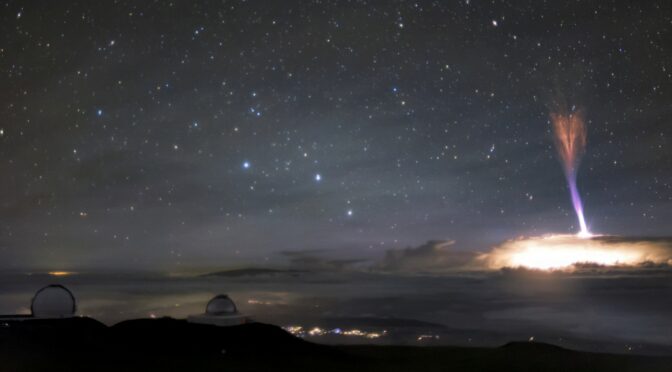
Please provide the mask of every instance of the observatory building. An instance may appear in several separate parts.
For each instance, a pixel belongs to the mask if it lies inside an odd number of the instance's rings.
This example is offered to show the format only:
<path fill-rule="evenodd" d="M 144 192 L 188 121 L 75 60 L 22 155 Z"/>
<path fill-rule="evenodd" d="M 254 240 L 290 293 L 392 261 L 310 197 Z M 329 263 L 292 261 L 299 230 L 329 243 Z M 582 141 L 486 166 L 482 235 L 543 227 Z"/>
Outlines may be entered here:
<path fill-rule="evenodd" d="M 189 316 L 187 320 L 190 323 L 205 324 L 220 326 L 231 326 L 243 324 L 248 322 L 248 318 L 242 314 L 238 312 L 236 305 L 227 295 L 223 294 L 216 296 L 209 301 L 206 306 L 205 313 L 203 314 Z"/>
<path fill-rule="evenodd" d="M 32 300 L 31 305 L 31 316 L 37 318 L 66 318 L 75 316 L 76 308 L 76 300 L 73 294 L 63 285 L 49 285 L 37 291 Z"/>
<path fill-rule="evenodd" d="M 0 320 L 7 321 L 18 321 L 34 319 L 58 319 L 75 317 L 77 307 L 75 298 L 71 291 L 62 285 L 54 284 L 42 288 L 36 292 L 31 301 L 31 312 L 29 315 L 25 314 L 7 315 L 0 315 Z"/>

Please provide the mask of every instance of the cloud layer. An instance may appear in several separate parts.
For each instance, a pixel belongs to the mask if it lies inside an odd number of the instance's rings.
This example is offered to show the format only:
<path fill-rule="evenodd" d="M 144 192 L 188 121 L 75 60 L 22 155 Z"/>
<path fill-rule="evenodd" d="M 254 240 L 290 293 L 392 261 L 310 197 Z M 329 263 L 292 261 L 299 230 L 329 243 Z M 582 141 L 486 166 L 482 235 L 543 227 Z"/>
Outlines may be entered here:
<path fill-rule="evenodd" d="M 579 266 L 591 265 L 627 267 L 640 267 L 646 265 L 672 265 L 672 238 L 650 237 L 634 237 L 600 236 L 587 239 L 578 237 L 574 235 L 544 235 L 546 236 L 526 237 L 509 240 L 500 245 L 495 247 L 488 253 L 478 257 L 486 269 L 516 268 L 518 267 L 534 269 L 573 269 Z"/>
<path fill-rule="evenodd" d="M 641 237 L 597 236 L 590 238 L 580 238 L 574 235 L 543 235 L 545 236 L 522 237 L 505 241 L 501 244 L 493 247 L 487 253 L 477 253 L 469 251 L 462 251 L 455 249 L 455 240 L 433 240 L 416 247 L 388 250 L 380 261 L 372 266 L 375 271 L 412 273 L 434 273 L 470 270 L 530 269 L 537 270 L 573 270 L 599 267 L 624 268 L 644 268 L 652 266 L 672 266 L 672 237 Z"/>
<path fill-rule="evenodd" d="M 422 245 L 414 248 L 410 247 L 402 249 L 392 249 L 387 251 L 384 258 L 375 268 L 382 271 L 393 272 L 437 272 L 467 268 L 473 265 L 476 254 L 472 252 L 464 251 L 457 251 L 453 248 L 455 241 L 429 241 Z"/>

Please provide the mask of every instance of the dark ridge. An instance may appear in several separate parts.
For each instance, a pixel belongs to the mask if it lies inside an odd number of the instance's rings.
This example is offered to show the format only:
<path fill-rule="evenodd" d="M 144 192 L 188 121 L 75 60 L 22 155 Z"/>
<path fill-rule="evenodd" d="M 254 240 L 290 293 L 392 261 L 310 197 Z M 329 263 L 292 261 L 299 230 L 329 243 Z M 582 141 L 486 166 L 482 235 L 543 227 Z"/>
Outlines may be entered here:
<path fill-rule="evenodd" d="M 36 318 L 29 315 L 25 316 L 3 316 L 0 320 L 0 332 L 29 331 L 44 331 L 49 332 L 66 331 L 70 332 L 87 331 L 98 331 L 107 329 L 106 325 L 92 318 L 86 317 L 69 317 L 57 319 L 48 319 Z"/>
<path fill-rule="evenodd" d="M 170 318 L 161 318 L 157 319 L 145 319 L 127 320 L 110 327 L 112 338 L 119 341 L 124 340 L 150 350 L 161 349 L 191 350 L 207 353 L 219 354 L 224 350 L 228 353 L 244 353 L 251 352 L 264 354 L 285 353 L 309 353 L 328 351 L 327 347 L 305 341 L 290 334 L 277 326 L 261 323 L 250 323 L 236 326 L 224 327 L 190 323 L 185 320 L 178 320 Z M 190 342 L 181 342 L 188 339 Z"/>
<path fill-rule="evenodd" d="M 0 359 L 3 371 L 153 371 L 317 371 L 321 372 L 336 371 L 479 371 L 644 371 L 649 372 L 670 371 L 672 357 L 653 357 L 584 353 L 537 342 L 512 342 L 498 348 L 381 346 L 327 346 L 311 343 L 295 337 L 276 326 L 258 323 L 227 327 L 196 324 L 170 318 L 128 320 L 109 327 L 91 318 L 66 318 L 62 319 L 41 319 L 7 320 L 0 322 Z"/>
<path fill-rule="evenodd" d="M 567 349 L 556 345 L 539 342 L 519 341 L 513 341 L 499 347 L 500 349 L 515 350 L 522 350 L 529 351 L 531 350 L 535 351 L 554 352 L 574 352 L 573 350 Z"/>

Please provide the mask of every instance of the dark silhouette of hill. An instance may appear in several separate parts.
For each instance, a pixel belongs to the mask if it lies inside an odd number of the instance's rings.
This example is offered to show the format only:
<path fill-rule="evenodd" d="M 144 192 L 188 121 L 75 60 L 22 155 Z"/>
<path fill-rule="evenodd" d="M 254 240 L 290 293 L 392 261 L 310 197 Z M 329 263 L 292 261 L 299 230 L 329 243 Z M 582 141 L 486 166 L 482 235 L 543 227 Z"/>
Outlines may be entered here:
<path fill-rule="evenodd" d="M 499 348 L 432 347 L 374 346 L 325 346 L 311 343 L 295 337 L 276 326 L 259 323 L 253 323 L 229 327 L 219 327 L 190 323 L 169 318 L 128 320 L 108 328 L 95 320 L 84 317 L 52 320 L 0 320 L 0 370 L 9 371 L 252 371 L 509 371 L 672 371 L 672 357 L 653 357 L 584 353 L 546 344 L 522 342 L 510 343 Z"/>

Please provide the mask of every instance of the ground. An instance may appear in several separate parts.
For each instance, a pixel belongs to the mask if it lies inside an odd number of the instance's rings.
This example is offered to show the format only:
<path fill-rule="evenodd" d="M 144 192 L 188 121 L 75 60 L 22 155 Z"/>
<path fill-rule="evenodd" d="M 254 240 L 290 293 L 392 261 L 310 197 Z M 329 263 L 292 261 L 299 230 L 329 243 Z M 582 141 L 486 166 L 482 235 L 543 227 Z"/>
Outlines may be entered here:
<path fill-rule="evenodd" d="M 192 324 L 171 318 L 130 320 L 108 327 L 90 318 L 73 318 L 54 320 L 0 320 L 0 358 L 3 370 L 10 371 L 109 371 L 122 369 L 128 371 L 314 371 L 508 371 L 672 371 L 672 357 L 656 357 L 586 353 L 535 342 L 511 343 L 495 348 L 377 346 L 327 346 L 310 343 L 289 334 L 276 326 L 259 323 L 253 323 L 232 327 L 219 327 Z"/>

